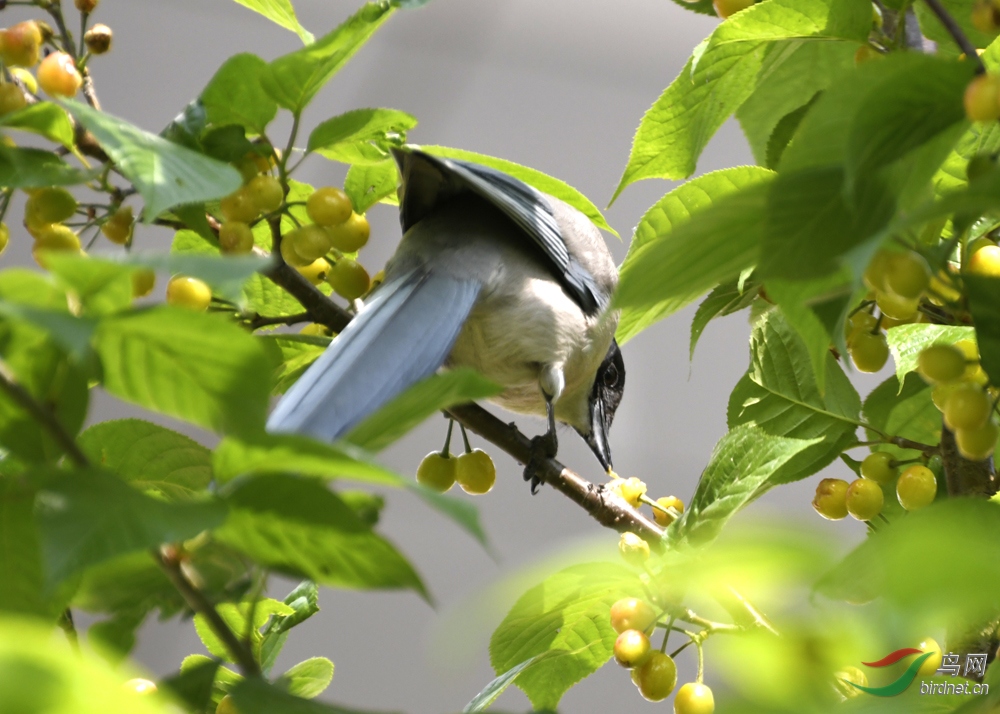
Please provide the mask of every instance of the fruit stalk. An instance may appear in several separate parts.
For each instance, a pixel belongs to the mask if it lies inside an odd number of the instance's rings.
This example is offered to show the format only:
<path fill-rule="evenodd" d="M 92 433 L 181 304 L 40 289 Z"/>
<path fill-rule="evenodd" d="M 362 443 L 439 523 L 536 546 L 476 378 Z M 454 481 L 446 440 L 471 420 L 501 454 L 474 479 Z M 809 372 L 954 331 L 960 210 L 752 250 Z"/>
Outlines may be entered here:
<path fill-rule="evenodd" d="M 932 11 L 968 58 L 972 59 L 977 65 L 976 74 L 984 74 L 986 70 L 975 46 L 968 39 L 959 25 L 938 0 L 924 0 L 928 8 Z"/>

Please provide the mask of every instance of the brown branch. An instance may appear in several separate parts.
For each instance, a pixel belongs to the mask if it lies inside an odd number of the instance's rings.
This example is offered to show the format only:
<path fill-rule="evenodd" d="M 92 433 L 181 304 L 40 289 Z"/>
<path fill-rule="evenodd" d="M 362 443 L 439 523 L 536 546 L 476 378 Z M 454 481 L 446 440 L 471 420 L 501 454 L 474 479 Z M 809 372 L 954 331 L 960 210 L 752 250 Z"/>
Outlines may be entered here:
<path fill-rule="evenodd" d="M 656 544 L 663 536 L 664 531 L 654 522 L 628 504 L 625 500 L 609 489 L 594 485 L 554 459 L 546 459 L 540 465 L 536 473 L 540 479 L 565 495 L 580 506 L 602 525 L 620 532 L 630 531 Z M 445 411 L 468 429 L 489 441 L 523 464 L 527 464 L 532 456 L 532 441 L 512 424 L 507 424 L 476 404 L 464 404 L 450 407 Z"/>
<path fill-rule="evenodd" d="M 960 48 L 977 66 L 977 74 L 985 73 L 986 69 L 975 47 L 968 39 L 959 25 L 938 0 L 924 0 L 926 4 L 942 24 Z"/>
<path fill-rule="evenodd" d="M 997 492 L 998 487 L 993 459 L 989 458 L 983 461 L 972 461 L 962 458 L 958 451 L 954 433 L 946 426 L 942 426 L 941 453 L 948 493 L 951 496 L 968 496 L 988 498 Z"/>
<path fill-rule="evenodd" d="M 150 551 L 154 559 L 193 611 L 204 616 L 213 633 L 218 637 L 240 668 L 245 677 L 259 677 L 261 673 L 260 668 L 249 649 L 234 633 L 202 591 L 189 581 L 181 569 L 180 559 L 172 548 L 165 551 Z"/>
<path fill-rule="evenodd" d="M 67 432 L 52 410 L 37 400 L 28 390 L 18 383 L 15 376 L 6 363 L 0 359 L 0 389 L 31 416 L 52 438 L 60 447 L 74 464 L 80 467 L 89 467 L 89 460 L 76 443 L 72 435 Z"/>

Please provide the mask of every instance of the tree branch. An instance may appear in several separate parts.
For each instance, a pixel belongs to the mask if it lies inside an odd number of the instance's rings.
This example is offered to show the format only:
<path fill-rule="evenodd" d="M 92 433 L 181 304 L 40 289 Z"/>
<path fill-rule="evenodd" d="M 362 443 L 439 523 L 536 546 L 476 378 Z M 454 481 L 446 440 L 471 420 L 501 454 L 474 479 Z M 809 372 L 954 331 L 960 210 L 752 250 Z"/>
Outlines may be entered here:
<path fill-rule="evenodd" d="M 249 326 L 253 331 L 261 327 L 277 325 L 291 325 L 312 320 L 312 314 L 308 311 L 292 315 L 280 316 L 262 316 L 258 314 L 248 321 Z"/>
<path fill-rule="evenodd" d="M 975 47 L 968 39 L 961 28 L 938 0 L 924 0 L 926 4 L 942 24 L 960 48 L 977 66 L 977 74 L 985 73 L 986 69 Z"/>
<path fill-rule="evenodd" d="M 249 647 L 236 636 L 214 606 L 198 588 L 188 580 L 181 568 L 180 560 L 175 551 L 168 548 L 166 552 L 158 550 L 151 551 L 152 556 L 192 610 L 204 616 L 213 632 L 221 641 L 240 668 L 245 677 L 259 677 L 261 673 L 260 669 Z"/>
<path fill-rule="evenodd" d="M 998 486 L 992 457 L 982 461 L 972 461 L 962 458 L 958 451 L 953 431 L 942 425 L 941 451 L 948 493 L 951 496 L 968 496 L 988 498 L 997 492 Z"/>

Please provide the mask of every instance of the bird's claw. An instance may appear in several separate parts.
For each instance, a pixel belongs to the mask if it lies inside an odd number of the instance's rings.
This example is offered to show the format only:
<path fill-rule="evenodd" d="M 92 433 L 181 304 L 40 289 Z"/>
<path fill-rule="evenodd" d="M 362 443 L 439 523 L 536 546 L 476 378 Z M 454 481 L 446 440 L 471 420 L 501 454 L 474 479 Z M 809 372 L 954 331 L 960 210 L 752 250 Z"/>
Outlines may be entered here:
<path fill-rule="evenodd" d="M 542 480 L 538 474 L 542 462 L 555 457 L 557 453 L 557 440 L 554 432 L 548 432 L 543 435 L 532 437 L 531 442 L 531 457 L 524 470 L 524 480 L 530 482 L 531 494 L 535 495 Z"/>

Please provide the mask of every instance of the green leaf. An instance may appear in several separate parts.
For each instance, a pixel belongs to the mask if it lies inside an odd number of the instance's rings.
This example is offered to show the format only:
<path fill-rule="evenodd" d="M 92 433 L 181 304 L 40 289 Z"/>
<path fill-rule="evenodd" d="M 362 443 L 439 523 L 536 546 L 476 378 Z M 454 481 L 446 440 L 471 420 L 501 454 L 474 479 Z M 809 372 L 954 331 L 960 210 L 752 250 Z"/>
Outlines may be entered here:
<path fill-rule="evenodd" d="M 446 158 L 469 161 L 487 166 L 508 174 L 532 186 L 542 192 L 558 198 L 586 215 L 597 228 L 607 231 L 620 238 L 616 231 L 609 226 L 598 208 L 578 190 L 561 181 L 534 169 L 502 159 L 469 151 L 440 146 L 422 146 L 415 147 L 429 154 Z"/>
<path fill-rule="evenodd" d="M 638 586 L 636 575 L 626 567 L 612 563 L 588 563 L 569 567 L 551 576 L 522 595 L 494 632 L 490 644 L 490 659 L 495 672 L 502 674 L 534 658 L 517 676 L 516 685 L 525 692 L 536 710 L 555 709 L 564 693 L 577 682 L 593 673 L 610 658 L 617 634 L 611 626 L 609 615 L 610 606 L 620 598 L 634 595 Z"/>
<path fill-rule="evenodd" d="M 280 356 L 280 363 L 277 375 L 276 393 L 284 393 L 305 371 L 317 359 L 321 356 L 330 342 L 331 338 L 319 336 L 297 334 L 259 335 L 260 340 L 266 345 L 266 349 L 276 351 Z"/>
<path fill-rule="evenodd" d="M 974 339 L 974 329 L 970 327 L 923 324 L 910 324 L 890 328 L 886 334 L 890 350 L 895 363 L 897 379 L 901 389 L 907 373 L 916 370 L 919 353 L 926 347 L 936 344 L 952 344 L 965 339 Z"/>
<path fill-rule="evenodd" d="M 772 0 L 751 7 L 719 25 L 708 39 L 698 46 L 681 73 L 645 114 L 634 138 L 629 160 L 612 201 L 632 182 L 650 178 L 681 179 L 694 172 L 698 157 L 713 134 L 752 94 L 770 44 L 781 41 L 809 39 L 865 41 L 871 27 L 871 7 L 860 0 Z"/>
<path fill-rule="evenodd" d="M 172 504 L 144 495 L 100 468 L 70 472 L 52 471 L 36 473 L 35 477 L 39 482 L 39 492 L 36 504 L 38 524 L 48 583 L 53 585 L 86 568 L 123 554 L 185 540 L 221 524 L 225 517 L 225 506 L 218 502 Z"/>
<path fill-rule="evenodd" d="M 277 112 L 277 104 L 261 87 L 261 78 L 267 70 L 267 63 L 256 55 L 249 53 L 242 53 L 230 57 L 219 69 L 202 92 L 200 100 L 206 112 L 208 122 L 217 126 L 237 124 L 254 134 L 263 134 L 266 127 L 274 118 Z M 270 0 L 277 3 L 281 0 Z"/>
<path fill-rule="evenodd" d="M 131 667 L 124 669 L 110 664 L 86 647 L 78 651 L 62 638 L 53 636 L 52 624 L 26 618 L 5 618 L 0 621 L 0 699 L 3 703 L 3 711 L 18 714 L 66 713 L 83 714 L 169 714 L 177 710 L 167 699 L 155 696 L 138 696 L 122 687 L 123 682 L 133 671 Z"/>
<path fill-rule="evenodd" d="M 276 684 L 285 687 L 290 694 L 309 699 L 316 697 L 328 687 L 334 675 L 334 663 L 325 657 L 313 657 L 298 663 L 285 672 L 277 679 Z"/>
<path fill-rule="evenodd" d="M 748 280 L 746 284 L 741 285 L 741 281 L 732 281 L 714 288 L 698 307 L 692 321 L 690 333 L 689 359 L 693 360 L 696 345 L 707 324 L 715 317 L 725 316 L 739 311 L 749 306 L 758 295 L 758 285 Z"/>
<path fill-rule="evenodd" d="M 755 426 L 770 435 L 803 440 L 816 440 L 815 445 L 801 450 L 780 469 L 768 477 L 768 485 L 799 480 L 830 464 L 847 445 L 855 441 L 855 432 L 859 423 L 860 397 L 831 354 L 826 359 L 825 393 L 820 393 L 809 350 L 801 338 L 779 312 L 768 312 L 756 325 L 751 338 L 751 365 L 747 375 L 740 380 L 730 397 L 727 419 L 730 430 L 742 425 Z"/>
<path fill-rule="evenodd" d="M 92 462 L 100 464 L 134 486 L 148 493 L 172 500 L 189 498 L 207 489 L 212 478 L 211 465 L 211 451 L 182 434 L 140 419 L 122 419 L 98 423 L 82 433 L 78 440 L 80 447 Z"/>
<path fill-rule="evenodd" d="M 243 552 L 258 563 L 281 571 L 304 576 L 322 584 L 351 588 L 411 588 L 427 599 L 427 593 L 418 575 L 407 561 L 389 542 L 372 532 L 345 503 L 321 482 L 313 479 L 279 475 L 263 475 L 235 482 L 226 499 L 230 507 L 230 515 L 223 527 L 215 531 L 216 538 Z"/>
<path fill-rule="evenodd" d="M 174 675 L 160 681 L 159 687 L 173 695 L 177 699 L 187 706 L 190 711 L 204 712 L 208 707 L 211 697 L 216 674 L 219 668 L 219 662 L 215 660 L 206 660 L 195 663 L 187 670 L 178 672 Z"/>
<path fill-rule="evenodd" d="M 164 211 L 177 205 L 217 199 L 230 194 L 241 186 L 242 180 L 238 171 L 232 167 L 140 129 L 122 120 L 71 100 L 62 101 L 79 123 L 93 134 L 121 172 L 134 185 L 145 201 L 144 220 L 149 222 Z"/>
<path fill-rule="evenodd" d="M 941 499 L 928 507 L 908 514 L 888 528 L 880 529 L 853 551 L 816 585 L 819 592 L 828 597 L 863 603 L 881 595 L 894 612 L 911 620 L 924 617 L 945 618 L 970 626 L 995 611 L 997 590 L 1000 586 L 1000 567 L 995 559 L 981 557 L 981 552 L 991 552 L 1000 547 L 1000 510 L 995 503 L 969 498 Z M 934 563 L 935 578 L 925 577 L 928 563 Z M 976 549 L 969 549 L 968 543 L 976 543 Z"/>
<path fill-rule="evenodd" d="M 433 375 L 413 385 L 377 411 L 366 418 L 346 436 L 346 441 L 369 451 L 380 451 L 404 435 L 431 415 L 450 406 L 487 398 L 499 394 L 503 389 L 471 368 L 461 368 Z"/>
<path fill-rule="evenodd" d="M 110 261 L 83 255 L 76 255 L 57 251 L 46 258 L 47 269 L 57 278 L 60 283 L 75 295 L 87 314 L 98 316 L 126 310 L 132 304 L 132 280 L 133 269 L 116 261 Z"/>
<path fill-rule="evenodd" d="M 292 608 L 280 601 L 269 598 L 262 598 L 253 603 L 246 601 L 238 603 L 222 603 L 216 607 L 216 611 L 234 633 L 241 637 L 249 635 L 250 647 L 255 659 L 260 660 L 261 650 L 264 637 L 261 630 L 273 615 L 286 616 L 293 613 Z M 215 656 L 227 662 L 234 662 L 231 652 L 218 637 L 203 613 L 198 613 L 193 620 L 197 634 L 208 651 Z M 248 622 L 252 616 L 252 623 Z"/>
<path fill-rule="evenodd" d="M 975 333 L 980 352 L 982 367 L 990 378 L 991 384 L 1000 384 L 1000 279 L 967 274 L 964 279 L 969 302 L 969 308 L 975 323 Z"/>
<path fill-rule="evenodd" d="M 354 164 L 349 168 L 344 182 L 344 190 L 351 199 L 356 212 L 364 213 L 372 206 L 380 201 L 397 204 L 396 192 L 399 179 L 398 169 L 394 160 L 390 159 L 377 164 L 369 165 Z"/>
<path fill-rule="evenodd" d="M 262 77 L 262 84 L 266 92 L 281 106 L 299 115 L 317 93 L 393 13 L 395 8 L 388 2 L 383 0 L 379 2 L 368 2 L 351 17 L 330 33 L 301 49 L 278 58 L 272 62 Z"/>
<path fill-rule="evenodd" d="M 44 596 L 44 580 L 38 532 L 33 517 L 35 490 L 17 478 L 0 475 L 0 571 L 4 574 L 0 581 L 0 611 L 11 612 L 50 617 L 55 615 Z"/>
<path fill-rule="evenodd" d="M 721 282 L 731 280 L 756 263 L 767 190 L 775 175 L 768 170 L 756 167 L 738 167 L 708 174 L 693 180 L 670 192 L 649 210 L 639 223 L 627 256 L 621 267 L 619 285 L 614 301 L 622 310 L 616 335 L 620 343 L 624 343 L 653 323 L 675 312 Z"/>
<path fill-rule="evenodd" d="M 16 303 L 0 301 L 0 317 L 29 324 L 45 331 L 54 343 L 81 362 L 86 358 L 96 322 L 87 318 L 78 318 L 62 310 L 54 310 L 40 309 Z"/>
<path fill-rule="evenodd" d="M 25 130 L 37 134 L 69 148 L 74 147 L 74 137 L 72 125 L 65 111 L 57 105 L 50 102 L 43 101 L 28 106 L 0 117 L 0 127 Z"/>
<path fill-rule="evenodd" d="M 780 483 L 781 468 L 808 448 L 821 442 L 822 438 L 798 439 L 775 436 L 752 424 L 741 424 L 733 429 L 718 442 L 687 509 L 670 530 L 673 539 L 703 544 L 714 539 L 733 515 L 774 486 Z"/>
<path fill-rule="evenodd" d="M 262 630 L 263 640 L 261 648 L 261 664 L 263 672 L 269 673 L 282 649 L 291 629 L 312 616 L 319 611 L 318 598 L 318 587 L 313 581 L 305 580 L 293 589 L 282 601 L 294 611 L 287 615 L 276 615 L 270 619 Z"/>
<path fill-rule="evenodd" d="M 401 143 L 405 139 L 406 133 L 417 125 L 417 119 L 408 113 L 393 109 L 381 108 L 363 108 L 349 111 L 326 120 L 314 128 L 309 137 L 307 147 L 308 152 L 318 151 L 328 158 L 353 163 L 352 159 L 357 151 L 365 150 L 358 145 L 373 144 L 370 148 L 376 150 L 375 155 L 385 159 L 392 159 L 381 145 L 385 143 Z"/>
<path fill-rule="evenodd" d="M 480 712 L 485 712 L 508 687 L 515 682 L 519 675 L 529 667 L 541 660 L 549 657 L 558 656 L 556 652 L 546 651 L 530 658 L 501 674 L 493 680 L 478 694 L 470 701 L 462 711 L 462 714 L 476 714 Z"/>
<path fill-rule="evenodd" d="M 129 402 L 221 432 L 249 435 L 262 433 L 270 393 L 271 365 L 260 345 L 254 338 L 230 322 L 213 315 L 164 306 L 106 318 L 99 324 L 94 343 L 104 368 L 103 383 L 108 392 Z"/>
<path fill-rule="evenodd" d="M 848 186 L 853 188 L 858 177 L 868 176 L 965 120 L 962 99 L 965 89 L 973 75 L 975 65 L 971 62 L 938 61 L 919 54 L 920 62 L 907 57 L 896 72 L 887 73 L 881 80 L 865 87 L 866 91 L 849 126 L 846 149 L 846 177 Z M 914 115 L 921 118 L 919 122 L 913 122 Z M 890 57 L 887 62 L 896 61 Z"/>
<path fill-rule="evenodd" d="M 931 388 L 915 373 L 909 372 L 901 388 L 897 377 L 891 377 L 874 389 L 865 400 L 863 410 L 866 423 L 885 434 L 902 437 L 921 443 L 935 445 L 941 440 L 942 417 L 931 399 Z M 888 451 L 899 460 L 907 460 L 921 456 L 917 451 L 881 444 L 871 450 Z M 875 431 L 867 430 L 868 440 L 878 440 L 879 436 Z"/>
<path fill-rule="evenodd" d="M 314 36 L 301 25 L 296 16 L 291 0 L 235 0 L 240 4 L 257 12 L 280 26 L 297 34 L 304 44 L 308 45 L 314 41 Z"/>
<path fill-rule="evenodd" d="M 760 246 L 761 259 L 758 268 L 762 277 L 801 280 L 828 275 L 837 269 L 842 256 L 874 235 L 887 224 L 894 212 L 895 201 L 878 183 L 866 183 L 864 193 L 856 198 L 857 205 L 852 206 L 845 197 L 843 189 L 845 177 L 840 167 L 812 168 L 786 172 L 783 168 L 772 185 L 768 199 Z M 809 115 L 820 109 L 818 104 Z"/>
<path fill-rule="evenodd" d="M 805 107 L 817 94 L 828 87 L 841 74 L 855 68 L 854 55 L 858 46 L 856 42 L 833 42 L 791 41 L 775 45 L 767 54 L 753 93 L 742 105 L 736 115 L 758 163 L 773 168 L 777 163 L 769 158 L 768 149 L 773 137 L 789 115 Z M 784 140 L 787 144 L 790 134 Z"/>
<path fill-rule="evenodd" d="M 308 438 L 288 435 L 267 435 L 245 442 L 231 437 L 223 440 L 215 450 L 213 458 L 214 477 L 221 483 L 225 483 L 239 476 L 272 473 L 292 473 L 327 479 L 348 479 L 368 483 L 399 487 L 403 481 L 397 474 L 373 463 L 366 462 L 360 453 L 351 453 L 346 449 Z"/>
<path fill-rule="evenodd" d="M 87 374 L 54 340 L 50 328 L 58 324 L 54 319 L 46 328 L 25 319 L 0 319 L 0 354 L 21 386 L 38 400 L 51 406 L 64 429 L 73 436 L 78 432 L 86 415 L 88 396 Z M 62 450 L 24 409 L 4 393 L 0 393 L 0 445 L 25 462 L 54 461 L 62 455 Z M 0 273 L 0 302 L 20 307 L 24 317 L 28 309 L 35 311 L 31 316 L 38 318 L 54 318 L 57 313 L 69 317 L 65 293 L 55 287 L 51 280 L 29 270 L 11 269 Z"/>
<path fill-rule="evenodd" d="M 0 146 L 0 185 L 9 188 L 41 188 L 49 186 L 70 185 L 83 183 L 93 177 L 94 173 L 81 171 L 70 166 L 52 152 L 30 148 Z"/>
<path fill-rule="evenodd" d="M 243 714 L 374 714 L 374 713 L 340 707 L 335 705 L 325 704 L 300 698 L 286 692 L 276 686 L 259 679 L 247 679 L 238 683 L 231 691 L 233 699 L 238 711 Z"/>
<path fill-rule="evenodd" d="M 937 44 L 937 52 L 946 57 L 954 58 L 964 51 L 957 46 L 950 32 L 924 3 L 913 3 L 913 7 L 919 22 L 921 34 Z M 976 0 L 943 0 L 942 4 L 949 15 L 975 47 L 980 48 L 989 46 L 996 38 L 995 33 L 987 33 L 979 31 L 972 23 L 973 10 Z"/>

